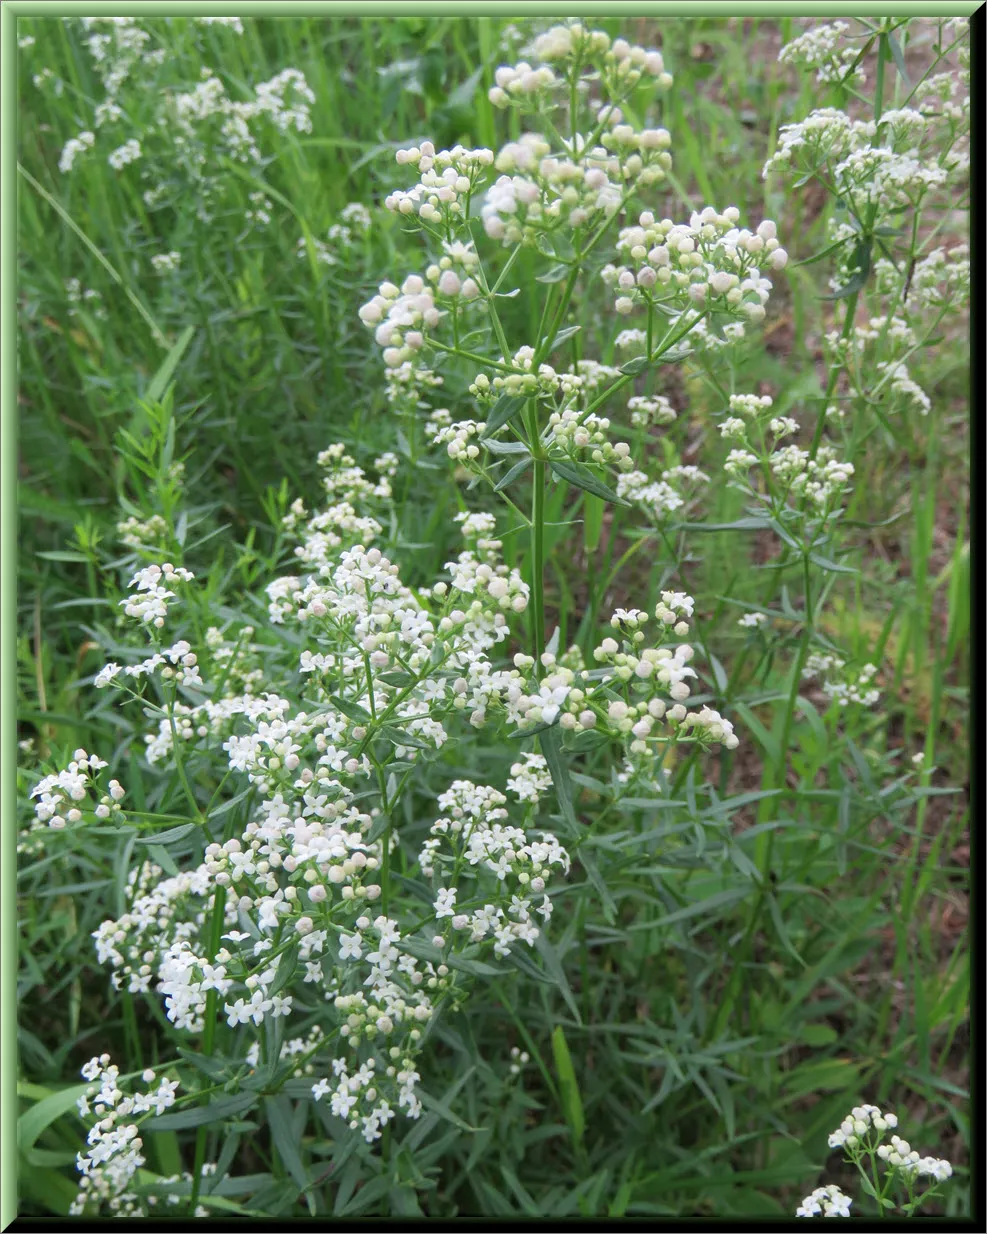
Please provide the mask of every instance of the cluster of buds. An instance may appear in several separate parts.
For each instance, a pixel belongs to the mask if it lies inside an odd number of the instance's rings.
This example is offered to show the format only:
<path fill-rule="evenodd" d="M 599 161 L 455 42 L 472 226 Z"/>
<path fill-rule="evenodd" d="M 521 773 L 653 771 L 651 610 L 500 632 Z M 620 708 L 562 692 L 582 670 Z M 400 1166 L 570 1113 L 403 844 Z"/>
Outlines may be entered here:
<path fill-rule="evenodd" d="M 672 86 L 672 77 L 665 69 L 663 57 L 659 51 L 631 44 L 622 38 L 613 41 L 605 31 L 587 29 L 579 22 L 566 25 L 557 25 L 536 37 L 529 50 L 536 64 L 521 62 L 513 66 L 500 66 L 495 75 L 495 85 L 489 92 L 490 101 L 497 107 L 517 106 L 524 110 L 534 110 L 552 104 L 552 90 L 571 80 L 584 87 L 588 86 L 585 71 L 599 76 L 607 94 L 624 97 L 647 75 L 661 91 Z"/>
<path fill-rule="evenodd" d="M 553 413 L 549 419 L 550 440 L 574 458 L 588 452 L 591 460 L 596 463 L 613 465 L 623 470 L 630 470 L 634 466 L 628 442 L 619 441 L 611 443 L 607 436 L 610 426 L 610 419 L 593 414 L 583 417 L 575 408 Z"/>
<path fill-rule="evenodd" d="M 386 208 L 402 215 L 416 215 L 423 223 L 441 226 L 452 221 L 458 222 L 468 215 L 470 197 L 494 160 L 493 152 L 485 148 L 467 149 L 458 144 L 450 150 L 436 151 L 432 142 L 426 140 L 421 146 L 397 150 L 396 160 L 399 164 L 416 166 L 420 174 L 420 182 L 408 191 L 398 190 L 387 196 L 384 203 Z"/>
<path fill-rule="evenodd" d="M 511 358 L 511 363 L 515 371 L 505 374 L 498 373 L 492 380 L 484 374 L 479 374 L 469 388 L 469 392 L 480 402 L 491 401 L 502 395 L 525 397 L 569 399 L 581 391 L 584 385 L 584 378 L 573 372 L 557 372 L 553 366 L 543 363 L 534 369 L 534 348 L 525 344 Z"/>
<path fill-rule="evenodd" d="M 761 275 L 759 267 L 765 260 L 775 269 L 784 268 L 788 255 L 778 244 L 775 224 L 767 219 L 753 232 L 735 227 L 740 215 L 736 207 L 728 207 L 721 215 L 712 207 L 692 215 L 688 224 L 675 224 L 670 219 L 657 220 L 651 212 L 641 213 L 637 226 L 621 230 L 616 247 L 630 258 L 634 266 L 607 265 L 602 272 L 603 280 L 617 292 L 616 311 L 625 314 L 632 312 L 636 304 L 686 296 L 692 304 L 736 313 L 753 322 L 762 320 L 772 283 Z"/>
<path fill-rule="evenodd" d="M 645 428 L 652 424 L 666 425 L 676 420 L 676 413 L 667 397 L 660 395 L 636 396 L 629 399 L 627 406 L 629 411 L 632 425 L 639 428 Z"/>

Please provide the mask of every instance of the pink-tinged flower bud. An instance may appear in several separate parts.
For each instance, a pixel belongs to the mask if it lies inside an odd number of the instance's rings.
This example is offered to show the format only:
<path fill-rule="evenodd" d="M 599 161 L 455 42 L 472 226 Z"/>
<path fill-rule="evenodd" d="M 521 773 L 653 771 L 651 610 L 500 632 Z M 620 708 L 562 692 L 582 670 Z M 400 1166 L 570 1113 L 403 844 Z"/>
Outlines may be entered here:
<path fill-rule="evenodd" d="M 457 274 L 451 270 L 444 271 L 439 280 L 438 287 L 441 293 L 448 296 L 454 296 L 458 295 L 461 289 L 461 282 Z"/>

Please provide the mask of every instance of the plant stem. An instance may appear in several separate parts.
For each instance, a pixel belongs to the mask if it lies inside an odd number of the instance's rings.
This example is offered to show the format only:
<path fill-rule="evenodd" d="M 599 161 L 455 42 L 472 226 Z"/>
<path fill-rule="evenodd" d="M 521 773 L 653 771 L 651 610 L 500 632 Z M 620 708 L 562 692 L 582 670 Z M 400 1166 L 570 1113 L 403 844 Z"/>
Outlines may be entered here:
<path fill-rule="evenodd" d="M 189 1204 L 190 1213 L 194 1215 L 201 1189 L 205 1159 L 207 1128 L 201 1125 L 197 1130 L 192 1178 L 192 1186 Z M 218 991 L 213 987 L 207 993 L 201 1049 L 202 1056 L 209 1059 L 213 1053 L 216 1025 Z M 220 885 L 214 893 L 210 934 L 210 959 L 214 958 L 220 947 L 225 915 L 226 888 Z"/>
<path fill-rule="evenodd" d="M 531 524 L 531 559 L 532 642 L 534 658 L 539 662 L 544 649 L 544 529 L 547 463 L 543 458 L 534 461 L 534 476 Z M 537 413 L 535 401 L 531 400 L 528 405 L 533 443 L 537 440 Z"/>

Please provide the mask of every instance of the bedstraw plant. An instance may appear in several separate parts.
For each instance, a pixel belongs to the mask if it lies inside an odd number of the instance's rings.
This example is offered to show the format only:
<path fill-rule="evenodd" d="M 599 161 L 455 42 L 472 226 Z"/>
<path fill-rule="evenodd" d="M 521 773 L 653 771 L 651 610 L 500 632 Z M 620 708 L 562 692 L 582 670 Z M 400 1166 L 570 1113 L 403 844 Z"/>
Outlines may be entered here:
<path fill-rule="evenodd" d="M 968 194 L 968 37 L 963 23 L 914 23 L 897 17 L 813 26 L 781 48 L 781 69 L 815 74 L 799 97 L 825 103 L 770 135 L 763 200 L 822 186 L 817 252 L 755 199 L 690 200 L 680 181 L 681 108 L 672 46 L 577 22 L 476 30 L 475 130 L 488 145 L 392 132 L 379 199 L 339 203 L 330 228 L 314 233 L 279 159 L 303 174 L 325 96 L 293 63 L 255 81 L 236 42 L 262 38 L 246 17 L 153 23 L 93 17 L 75 29 L 86 81 L 36 75 L 35 88 L 72 95 L 76 122 L 57 155 L 67 203 L 95 159 L 120 177 L 114 205 L 156 287 L 154 312 L 127 290 L 165 357 L 128 423 L 111 430 L 118 506 L 111 522 L 79 525 L 69 559 L 85 565 L 95 607 L 85 638 L 103 657 L 86 679 L 85 746 L 49 740 L 43 762 L 24 774 L 23 894 L 38 897 L 43 872 L 87 861 L 100 915 L 88 929 L 118 1041 L 82 1067 L 84 1083 L 28 1108 L 47 1139 L 72 1100 L 86 1127 L 71 1214 L 293 1216 L 722 1213 L 793 1210 L 839 1105 L 889 1092 L 878 1059 L 798 1054 L 837 1041 L 841 960 L 878 909 L 881 829 L 910 836 L 893 964 L 907 965 L 933 768 L 935 725 L 883 742 L 890 627 L 841 641 L 832 618 L 859 590 L 864 544 L 859 485 L 875 451 L 899 450 L 916 476 L 939 428 L 937 396 L 920 379 L 969 293 L 969 251 L 955 236 Z M 188 475 L 198 414 L 177 410 L 192 335 L 182 312 L 195 280 L 239 278 L 190 236 L 233 215 L 245 252 L 282 242 L 314 286 L 323 339 L 362 349 L 357 403 L 375 399 L 376 423 L 325 434 L 310 469 L 254 494 L 266 517 L 233 545 Z M 865 1103 L 833 1135 L 877 1207 L 915 1211 L 953 1171 L 885 1133 L 897 1120 Z M 775 304 L 800 294 L 806 266 L 824 271 L 819 372 L 799 343 L 785 384 L 758 378 Z M 849 1216 L 851 1201 L 834 1182 L 804 1198 L 797 1215 Z M 76 278 L 67 294 L 79 323 L 96 334 L 102 298 Z M 903 641 L 916 660 L 926 654 L 921 596 Z M 887 1001 L 863 1029 L 880 1042 L 893 1014 Z M 859 887 L 842 903 L 832 885 L 858 869 Z M 715 576 L 724 553 L 739 564 L 725 586 Z M 25 168 L 27 187 L 68 210 Z M 916 763 L 902 755 L 917 735 L 928 742 Z M 768 564 L 746 567 L 755 538 Z"/>

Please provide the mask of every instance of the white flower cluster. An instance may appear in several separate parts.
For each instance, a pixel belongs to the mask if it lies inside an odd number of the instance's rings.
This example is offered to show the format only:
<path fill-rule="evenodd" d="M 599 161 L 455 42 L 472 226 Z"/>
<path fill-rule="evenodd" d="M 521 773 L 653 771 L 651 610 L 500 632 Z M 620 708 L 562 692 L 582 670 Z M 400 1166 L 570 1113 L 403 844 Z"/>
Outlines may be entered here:
<path fill-rule="evenodd" d="M 804 1199 L 796 1211 L 796 1217 L 813 1217 L 821 1214 L 826 1217 L 849 1217 L 852 1199 L 848 1197 L 833 1183 L 816 1189 Z"/>
<path fill-rule="evenodd" d="M 676 412 L 667 397 L 662 395 L 636 396 L 629 399 L 627 405 L 632 425 L 644 429 L 652 424 L 665 425 L 675 422 Z"/>
<path fill-rule="evenodd" d="M 822 690 L 839 708 L 854 704 L 870 707 L 879 701 L 880 693 L 872 684 L 878 668 L 869 662 L 855 672 L 848 671 L 845 660 L 832 654 L 813 653 L 807 659 L 802 674 L 803 680 L 822 679 Z"/>
<path fill-rule="evenodd" d="M 588 30 L 579 22 L 557 25 L 536 37 L 527 52 L 537 63 L 523 61 L 511 66 L 500 66 L 495 73 L 495 85 L 489 92 L 490 101 L 497 107 L 518 106 L 525 110 L 536 110 L 553 105 L 552 93 L 570 80 L 587 79 L 587 69 L 598 74 L 609 94 L 623 97 L 630 93 L 645 75 L 653 79 L 658 88 L 664 90 L 672 86 L 672 76 L 666 72 L 662 53 L 631 44 L 622 38 L 612 41 L 605 32 Z"/>
<path fill-rule="evenodd" d="M 479 285 L 469 272 L 476 264 L 476 255 L 467 245 L 450 245 L 441 259 L 428 267 L 424 278 L 418 275 L 409 275 L 399 287 L 387 280 L 379 285 L 378 294 L 360 308 L 359 315 L 364 325 L 375 330 L 375 340 L 383 349 L 383 359 L 388 369 L 397 369 L 410 360 L 425 344 L 427 332 L 438 325 L 443 313 L 438 304 L 451 305 L 475 300 L 480 294 Z M 462 275 L 456 271 L 456 265 L 462 270 Z"/>
<path fill-rule="evenodd" d="M 77 316 L 80 304 L 84 306 L 97 318 L 105 318 L 106 314 L 101 293 L 95 289 L 83 288 L 79 279 L 74 277 L 65 280 L 66 299 L 69 307 L 69 316 Z"/>
<path fill-rule="evenodd" d="M 444 425 L 435 419 L 449 416 L 448 409 L 431 408 L 425 396 L 428 392 L 439 389 L 444 383 L 444 379 L 430 368 L 406 361 L 395 368 L 388 368 L 385 372 L 385 396 L 390 407 L 399 414 L 413 414 L 417 412 L 428 412 L 429 418 L 425 425 L 425 433 L 434 436 Z"/>
<path fill-rule="evenodd" d="M 123 670 L 126 677 L 137 678 L 154 673 L 160 667 L 162 679 L 186 686 L 201 685 L 202 681 L 196 655 L 187 641 L 180 640 L 171 647 L 155 653 L 139 664 L 128 666 Z M 95 688 L 104 688 L 117 678 L 121 667 L 114 663 L 107 663 L 94 678 Z"/>
<path fill-rule="evenodd" d="M 509 1068 L 509 1074 L 513 1077 L 520 1075 L 524 1067 L 530 1060 L 530 1055 L 516 1046 L 511 1048 L 511 1057 L 512 1061 Z"/>
<path fill-rule="evenodd" d="M 970 293 L 970 251 L 968 245 L 959 245 L 948 249 L 936 248 L 914 265 L 908 285 L 908 293 L 903 309 L 907 312 L 927 309 L 960 311 L 968 301 Z M 883 294 L 893 294 L 901 284 L 901 273 L 892 262 L 882 257 L 875 264 L 875 279 L 878 290 Z"/>
<path fill-rule="evenodd" d="M 898 1118 L 891 1112 L 884 1113 L 876 1106 L 866 1104 L 854 1108 L 828 1140 L 829 1148 L 844 1148 L 848 1160 L 860 1163 L 865 1153 L 872 1153 L 889 1168 L 901 1176 L 910 1186 L 920 1177 L 932 1179 L 934 1185 L 949 1179 L 954 1171 L 949 1160 L 922 1155 L 897 1134 L 891 1135 L 888 1143 L 883 1142 L 884 1133 L 898 1127 Z"/>
<path fill-rule="evenodd" d="M 669 219 L 657 220 L 652 212 L 641 213 L 637 225 L 621 230 L 616 248 L 632 260 L 634 267 L 607 265 L 602 272 L 603 281 L 616 292 L 615 309 L 621 314 L 631 313 L 638 304 L 677 301 L 685 306 L 712 307 L 756 322 L 763 319 L 772 283 L 760 273 L 763 262 L 778 270 L 784 267 L 788 255 L 778 244 L 775 224 L 767 219 L 753 232 L 735 227 L 741 215 L 735 207 L 728 207 L 722 214 L 709 206 L 691 216 L 688 224 L 675 224 Z"/>
<path fill-rule="evenodd" d="M 334 266 L 338 264 L 337 252 L 347 253 L 355 243 L 357 238 L 366 235 L 371 226 L 371 214 L 361 202 L 347 203 L 340 214 L 340 221 L 331 225 L 328 229 L 326 241 L 312 236 L 311 245 L 315 260 L 320 264 Z M 299 259 L 309 259 L 309 240 L 303 236 L 298 239 L 296 250 Z M 264 208 L 260 213 L 265 215 L 254 220 L 265 225 L 270 222 L 271 203 L 264 198 Z M 263 197 L 258 194 L 251 197 Z"/>
<path fill-rule="evenodd" d="M 775 509 L 793 509 L 792 503 L 806 503 L 814 515 L 825 520 L 837 515 L 843 498 L 854 474 L 853 465 L 838 458 L 835 448 L 826 444 L 820 445 L 813 459 L 811 452 L 794 445 L 778 445 L 780 439 L 798 432 L 798 422 L 792 417 L 771 415 L 773 399 L 769 396 L 734 395 L 729 398 L 728 414 L 720 423 L 721 436 L 738 443 L 724 461 L 724 471 L 748 493 Z M 750 479 L 750 471 L 758 466 L 772 481 L 765 496 Z M 770 450 L 766 443 L 767 433 L 775 439 Z"/>
<path fill-rule="evenodd" d="M 87 35 L 86 45 L 95 69 L 109 98 L 114 98 L 129 78 L 139 79 L 142 73 L 161 64 L 166 56 L 162 47 L 147 49 L 152 35 L 140 28 L 133 17 L 99 17 L 78 19 Z"/>
<path fill-rule="evenodd" d="M 878 1107 L 867 1104 L 854 1108 L 842 1122 L 840 1127 L 828 1137 L 829 1148 L 844 1147 L 852 1148 L 858 1145 L 861 1140 L 869 1135 L 871 1128 L 880 1133 L 889 1128 L 895 1128 L 898 1124 L 897 1116 L 892 1113 L 882 1113 Z"/>
<path fill-rule="evenodd" d="M 225 27 L 230 29 L 237 35 L 242 35 L 244 30 L 241 18 L 235 16 L 229 17 L 216 16 L 212 17 L 195 17 L 193 20 L 198 24 L 207 26 L 212 25 Z"/>
<path fill-rule="evenodd" d="M 316 1101 L 329 1094 L 332 1115 L 347 1121 L 352 1130 L 360 1129 L 366 1142 L 371 1143 L 381 1138 L 381 1131 L 395 1116 L 395 1110 L 389 1100 L 378 1092 L 381 1082 L 375 1070 L 376 1060 L 371 1057 L 350 1073 L 346 1059 L 335 1058 L 331 1065 L 336 1087 L 326 1077 L 314 1085 L 312 1091 Z M 409 1118 L 418 1118 L 422 1107 L 415 1088 L 420 1078 L 412 1056 L 402 1057 L 399 1047 L 392 1047 L 388 1053 L 387 1078 L 397 1085 L 397 1102 Z"/>
<path fill-rule="evenodd" d="M 511 765 L 511 777 L 507 782 L 508 791 L 514 793 L 519 801 L 537 805 L 542 794 L 550 789 L 552 782 L 544 756 L 531 752 L 522 754 L 522 760 Z"/>
<path fill-rule="evenodd" d="M 155 273 L 161 275 L 175 271 L 181 266 L 182 256 L 180 252 L 173 250 L 166 253 L 155 254 L 151 257 L 150 263 Z"/>
<path fill-rule="evenodd" d="M 817 70 L 816 80 L 821 83 L 853 85 L 859 88 L 866 82 L 866 76 L 862 63 L 854 64 L 861 48 L 845 44 L 849 26 L 846 22 L 838 21 L 833 23 L 814 26 L 782 48 L 778 58 L 781 63 L 800 65 Z"/>
<path fill-rule="evenodd" d="M 135 1119 L 151 1114 L 160 1115 L 174 1105 L 179 1081 L 162 1078 L 148 1091 L 125 1095 L 119 1084 L 119 1068 L 111 1063 L 109 1054 L 105 1053 L 89 1061 L 82 1069 L 83 1078 L 92 1082 L 89 1090 L 77 1103 L 80 1116 L 84 1119 L 96 1118 L 87 1137 L 88 1151 L 77 1155 L 77 1167 L 81 1175 L 78 1193 L 68 1209 L 71 1216 L 83 1216 L 89 1210 L 99 1211 L 104 1207 L 117 1217 L 144 1216 L 143 1204 L 133 1185 L 137 1172 L 146 1160 L 142 1154 L 143 1142 Z M 145 1084 L 155 1084 L 155 1072 L 149 1068 L 141 1075 Z"/>
<path fill-rule="evenodd" d="M 116 531 L 119 538 L 124 545 L 139 551 L 162 547 L 170 533 L 170 528 L 162 516 L 155 514 L 144 519 L 133 515 L 116 523 Z"/>
<path fill-rule="evenodd" d="M 539 134 L 528 133 L 502 150 L 496 161 L 497 170 L 517 169 L 516 174 L 502 174 L 485 194 L 481 215 L 487 236 L 506 245 L 534 244 L 541 233 L 556 230 L 561 223 L 576 230 L 613 217 L 623 204 L 622 167 L 619 157 L 610 154 L 605 147 L 583 149 L 583 138 L 577 136 L 563 155 L 553 153 L 550 143 Z M 668 155 L 657 154 L 647 166 L 662 175 L 672 163 Z M 638 155 L 638 178 L 644 174 L 645 166 Z"/>
<path fill-rule="evenodd" d="M 449 457 L 455 462 L 468 466 L 480 457 L 480 448 L 472 439 L 477 437 L 483 432 L 484 424 L 473 420 L 467 420 L 449 424 L 440 428 L 433 438 L 433 445 L 445 445 Z"/>
<path fill-rule="evenodd" d="M 964 126 L 949 117 L 938 117 L 910 108 L 888 110 L 878 122 L 851 119 L 846 113 L 834 108 L 817 109 L 800 122 L 781 127 L 778 147 L 764 166 L 763 173 L 822 175 L 833 195 L 843 199 L 858 219 L 867 218 L 871 228 L 901 209 L 918 207 L 929 192 L 941 188 L 968 171 L 969 157 L 962 140 Z M 847 233 L 847 241 L 855 244 L 860 235 L 856 229 Z M 946 131 L 939 121 L 946 120 Z"/>
<path fill-rule="evenodd" d="M 68 140 L 62 150 L 58 166 L 61 173 L 66 174 L 72 170 L 76 160 L 79 156 L 92 148 L 95 142 L 95 134 L 88 130 L 84 130 L 76 137 Z"/>
<path fill-rule="evenodd" d="M 120 170 L 124 167 L 138 160 L 142 155 L 141 143 L 135 139 L 130 139 L 111 152 L 107 161 L 114 170 Z"/>
<path fill-rule="evenodd" d="M 531 894 L 542 897 L 537 912 L 547 921 L 553 909 L 544 889 L 554 866 L 567 873 L 570 859 L 553 834 L 542 831 L 529 836 L 523 828 L 508 823 L 507 798 L 497 790 L 458 779 L 437 801 L 444 814 L 433 823 L 418 860 L 422 873 L 440 881 L 458 872 L 464 889 L 475 883 L 475 894 L 468 898 L 475 906 L 472 912 L 464 912 L 460 889 L 441 887 L 436 891 L 435 911 L 437 920 L 448 918 L 453 932 L 466 932 L 473 943 L 492 936 L 494 953 L 506 956 L 514 942 L 521 941 L 533 945 L 540 932 L 533 922 Z"/>
<path fill-rule="evenodd" d="M 160 565 L 152 564 L 136 572 L 128 585 L 129 589 L 138 593 L 120 601 L 127 615 L 159 629 L 163 627 L 168 611 L 167 600 L 175 598 L 175 593 L 163 585 L 191 581 L 195 576 L 184 567 L 176 567 L 167 562 Z"/>
<path fill-rule="evenodd" d="M 31 791 L 31 796 L 40 798 L 35 807 L 36 825 L 45 825 L 57 831 L 82 820 L 84 812 L 90 812 L 102 820 L 120 812 L 125 791 L 116 779 L 108 781 L 105 792 L 101 791 L 96 774 L 109 764 L 81 748 L 74 752 L 73 758 L 65 769 L 41 779 Z M 89 798 L 90 792 L 98 799 L 94 806 Z"/>
<path fill-rule="evenodd" d="M 930 397 L 911 377 L 907 367 L 904 363 L 883 361 L 876 364 L 876 371 L 887 378 L 891 392 L 906 400 L 917 409 L 920 415 L 927 416 L 932 406 Z"/>
<path fill-rule="evenodd" d="M 739 744 L 731 723 L 710 707 L 689 711 L 684 705 L 692 693 L 687 680 L 698 677 L 690 662 L 696 654 L 690 645 L 643 647 L 648 615 L 640 610 L 618 610 L 611 619 L 611 626 L 624 634 L 622 643 L 612 637 L 604 638 L 593 654 L 599 669 L 585 670 L 575 648 L 568 654 L 575 667 L 559 663 L 553 653 L 543 653 L 542 667 L 551 671 L 535 681 L 527 694 L 518 683 L 508 694 L 507 715 L 521 728 L 558 722 L 564 730 L 577 733 L 593 729 L 628 742 L 630 756 L 643 756 L 653 752 L 649 743 L 692 740 L 720 743 L 733 750 Z M 663 592 L 655 613 L 665 635 L 686 636 L 695 601 L 685 593 Z M 519 653 L 514 660 L 520 670 L 534 667 L 534 659 Z M 664 729 L 655 729 L 663 721 Z"/>
<path fill-rule="evenodd" d="M 956 124 L 969 122 L 970 99 L 968 94 L 957 100 L 960 83 L 960 76 L 950 71 L 930 76 L 916 86 L 914 93 L 914 102 L 923 115 L 934 118 L 943 118 Z"/>
<path fill-rule="evenodd" d="M 616 490 L 619 497 L 644 512 L 651 521 L 657 524 L 663 521 L 667 516 L 692 504 L 697 496 L 697 487 L 709 481 L 707 476 L 695 467 L 677 467 L 664 470 L 657 480 L 638 470 L 631 470 L 617 477 Z"/>
<path fill-rule="evenodd" d="M 416 166 L 420 174 L 420 182 L 409 191 L 395 191 L 387 196 L 384 203 L 386 208 L 402 215 L 416 215 L 424 223 L 443 228 L 449 223 L 459 222 L 468 216 L 471 197 L 485 177 L 486 169 L 494 163 L 494 153 L 488 149 L 467 149 L 458 144 L 450 150 L 436 151 L 432 142 L 426 141 L 419 147 L 414 146 L 396 151 L 396 160 L 399 164 Z"/>
<path fill-rule="evenodd" d="M 894 1134 L 888 1145 L 882 1145 L 877 1148 L 877 1156 L 907 1177 L 931 1177 L 935 1182 L 944 1181 L 952 1176 L 952 1164 L 946 1159 L 940 1159 L 929 1156 L 924 1157 L 911 1147 L 908 1142 Z"/>

